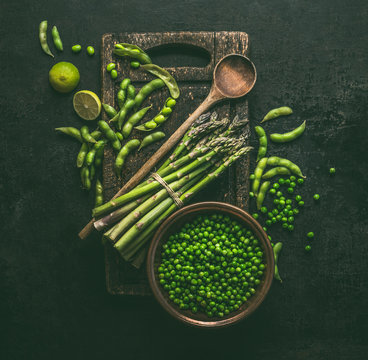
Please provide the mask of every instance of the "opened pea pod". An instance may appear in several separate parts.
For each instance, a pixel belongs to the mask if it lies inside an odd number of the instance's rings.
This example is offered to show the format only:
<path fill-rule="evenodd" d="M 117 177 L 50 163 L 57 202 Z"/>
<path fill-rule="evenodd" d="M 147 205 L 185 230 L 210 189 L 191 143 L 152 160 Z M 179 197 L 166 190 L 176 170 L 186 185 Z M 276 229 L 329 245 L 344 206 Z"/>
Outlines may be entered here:
<path fill-rule="evenodd" d="M 152 62 L 149 56 L 142 49 L 135 45 L 126 43 L 115 44 L 114 54 L 120 56 L 128 56 L 137 60 L 139 63 L 144 64 L 151 64 Z"/>
<path fill-rule="evenodd" d="M 170 97 L 165 101 L 165 103 L 163 107 L 157 115 L 151 120 L 143 124 L 136 127 L 135 128 L 142 131 L 151 131 L 156 128 L 158 127 L 165 122 L 169 118 L 176 103 L 176 101 Z"/>

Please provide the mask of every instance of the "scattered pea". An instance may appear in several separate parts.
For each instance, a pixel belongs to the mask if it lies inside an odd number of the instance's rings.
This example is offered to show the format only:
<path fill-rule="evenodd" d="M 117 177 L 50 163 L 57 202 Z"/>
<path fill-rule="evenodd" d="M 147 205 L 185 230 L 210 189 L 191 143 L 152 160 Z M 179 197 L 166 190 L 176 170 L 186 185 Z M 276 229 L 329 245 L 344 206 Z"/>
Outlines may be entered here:
<path fill-rule="evenodd" d="M 303 205 L 304 207 L 304 201 L 300 201 L 299 200 L 298 205 L 302 207 Z"/>
<path fill-rule="evenodd" d="M 82 48 L 81 45 L 77 44 L 71 47 L 72 51 L 72 52 L 77 53 L 79 53 L 80 52 Z"/>
<path fill-rule="evenodd" d="M 314 236 L 314 232 L 308 232 L 307 235 L 308 238 L 313 238 Z"/>
<path fill-rule="evenodd" d="M 293 174 L 292 177 L 291 175 L 289 179 L 291 180 L 289 181 L 295 182 L 296 178 Z"/>
<path fill-rule="evenodd" d="M 305 251 L 309 252 L 311 250 L 311 246 L 310 245 L 306 245 L 308 246 L 305 246 Z"/>
<path fill-rule="evenodd" d="M 137 61 L 132 61 L 130 64 L 131 67 L 134 68 L 139 68 L 140 67 L 140 63 Z"/>
<path fill-rule="evenodd" d="M 316 199 L 316 201 L 320 199 L 320 195 L 319 194 L 315 194 L 313 197 L 315 201 Z"/>
<path fill-rule="evenodd" d="M 272 220 L 266 220 L 265 224 L 268 226 L 272 225 Z"/>
<path fill-rule="evenodd" d="M 278 181 L 279 184 L 282 185 L 285 183 L 285 179 L 284 178 L 280 178 Z"/>
<path fill-rule="evenodd" d="M 296 188 L 296 183 L 294 182 L 290 182 L 290 187 L 294 188 L 295 186 Z"/>
<path fill-rule="evenodd" d="M 267 213 L 267 208 L 263 206 L 264 207 L 261 207 L 260 211 L 263 213 Z"/>
<path fill-rule="evenodd" d="M 296 195 L 295 198 L 295 199 L 297 202 L 301 201 L 302 197 L 300 195 Z"/>
<path fill-rule="evenodd" d="M 285 183 L 285 185 L 289 186 L 291 182 L 290 179 L 286 179 L 284 183 Z"/>
<path fill-rule="evenodd" d="M 252 173 L 249 177 L 250 180 L 254 180 L 255 179 L 255 175 L 253 174 Z"/>
<path fill-rule="evenodd" d="M 288 193 L 293 193 L 294 192 L 294 188 L 292 187 L 290 187 L 287 189 Z"/>
<path fill-rule="evenodd" d="M 255 219 L 258 219 L 259 217 L 258 213 L 254 213 L 253 215 L 252 213 L 252 217 Z"/>
<path fill-rule="evenodd" d="M 116 65 L 115 63 L 110 63 L 106 66 L 106 70 L 109 72 L 111 72 L 114 68 L 115 70 Z"/>
<path fill-rule="evenodd" d="M 274 183 L 273 186 L 273 188 L 278 189 L 280 186 L 280 184 L 276 183 Z"/>
<path fill-rule="evenodd" d="M 89 56 L 93 56 L 95 52 L 94 48 L 92 46 L 88 46 L 87 48 L 87 52 Z"/>
<path fill-rule="evenodd" d="M 276 195 L 277 197 L 281 197 L 282 196 L 282 192 L 281 191 L 277 191 Z"/>
<path fill-rule="evenodd" d="M 299 209 L 295 208 L 296 209 L 293 209 L 294 216 L 295 215 L 299 214 Z"/>
<path fill-rule="evenodd" d="M 114 69 L 112 69 L 110 74 L 112 79 L 116 79 L 118 75 L 116 70 Z"/>
<path fill-rule="evenodd" d="M 299 183 L 297 184 L 301 184 L 300 185 L 304 183 L 304 179 L 302 178 L 298 178 L 297 182 Z"/>
<path fill-rule="evenodd" d="M 275 195 L 276 193 L 276 189 L 272 188 L 269 190 L 269 192 L 270 194 Z"/>
<path fill-rule="evenodd" d="M 293 231 L 294 229 L 294 225 L 290 224 L 289 226 L 288 224 L 288 229 L 289 231 Z"/>
<path fill-rule="evenodd" d="M 336 169 L 334 168 L 330 168 L 329 173 L 331 174 L 335 174 L 336 173 Z"/>
<path fill-rule="evenodd" d="M 249 192 L 249 197 L 252 198 L 255 196 L 253 192 Z"/>
<path fill-rule="evenodd" d="M 294 218 L 295 217 L 292 216 L 288 217 L 288 222 L 291 223 L 289 222 L 294 222 Z"/>

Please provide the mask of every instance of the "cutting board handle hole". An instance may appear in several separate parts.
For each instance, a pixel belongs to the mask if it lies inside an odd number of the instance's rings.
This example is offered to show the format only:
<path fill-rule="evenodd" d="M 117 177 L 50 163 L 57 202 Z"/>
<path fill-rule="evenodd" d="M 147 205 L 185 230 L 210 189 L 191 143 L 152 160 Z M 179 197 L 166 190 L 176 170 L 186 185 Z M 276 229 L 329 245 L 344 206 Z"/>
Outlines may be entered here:
<path fill-rule="evenodd" d="M 208 51 L 200 47 L 192 45 L 186 44 L 165 44 L 163 45 L 157 46 L 146 50 L 151 58 L 153 63 L 158 65 L 162 67 L 169 67 L 173 68 L 182 67 L 189 67 L 187 68 L 195 67 L 204 68 L 209 65 L 211 60 L 211 56 Z"/>

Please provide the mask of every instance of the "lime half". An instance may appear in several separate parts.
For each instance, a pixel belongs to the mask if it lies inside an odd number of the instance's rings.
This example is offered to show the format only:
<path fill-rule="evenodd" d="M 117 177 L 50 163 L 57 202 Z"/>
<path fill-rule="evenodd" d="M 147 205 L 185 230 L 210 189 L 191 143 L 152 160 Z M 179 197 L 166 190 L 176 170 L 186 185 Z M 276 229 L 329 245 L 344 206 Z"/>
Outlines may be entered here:
<path fill-rule="evenodd" d="M 76 112 L 82 119 L 87 120 L 95 120 L 99 115 L 101 111 L 101 102 L 98 96 L 94 92 L 87 90 L 81 90 L 74 94 L 73 101 L 73 107 Z"/>

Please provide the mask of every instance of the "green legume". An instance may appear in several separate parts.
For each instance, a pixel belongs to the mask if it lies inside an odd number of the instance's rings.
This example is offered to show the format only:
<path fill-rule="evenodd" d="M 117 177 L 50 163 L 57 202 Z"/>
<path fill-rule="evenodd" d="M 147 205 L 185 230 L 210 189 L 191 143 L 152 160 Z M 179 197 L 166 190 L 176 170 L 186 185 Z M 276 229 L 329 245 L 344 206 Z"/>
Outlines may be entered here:
<path fill-rule="evenodd" d="M 335 174 L 336 173 L 336 169 L 334 168 L 330 168 L 329 171 L 330 174 Z"/>
<path fill-rule="evenodd" d="M 255 179 L 255 175 L 253 174 L 252 173 L 249 177 L 250 180 L 254 180 Z"/>
<path fill-rule="evenodd" d="M 63 46 L 62 41 L 59 34 L 58 30 L 56 26 L 53 26 L 52 31 L 52 35 L 54 44 L 58 51 L 63 51 Z"/>
<path fill-rule="evenodd" d="M 310 245 L 306 245 L 308 246 L 305 246 L 305 251 L 309 252 L 311 250 L 311 246 Z"/>
<path fill-rule="evenodd" d="M 80 52 L 82 48 L 81 45 L 77 44 L 73 46 L 72 45 L 72 49 L 71 47 L 73 53 L 78 53 Z"/>
<path fill-rule="evenodd" d="M 313 195 L 314 200 L 319 200 L 320 199 L 320 195 L 318 194 L 314 194 L 316 195 Z"/>
<path fill-rule="evenodd" d="M 110 75 L 112 79 L 116 79 L 118 75 L 117 71 L 114 69 L 112 71 L 111 69 Z"/>
<path fill-rule="evenodd" d="M 307 235 L 308 238 L 313 238 L 314 236 L 314 232 L 308 232 Z"/>
<path fill-rule="evenodd" d="M 297 184 L 303 184 L 304 183 L 304 179 L 302 178 L 298 178 L 297 182 L 299 183 Z"/>
<path fill-rule="evenodd" d="M 44 52 L 48 55 L 52 57 L 54 57 L 54 55 L 52 54 L 47 42 L 47 30 L 48 22 L 45 20 L 46 21 L 42 21 L 39 25 L 39 36 L 40 44 Z"/>
<path fill-rule="evenodd" d="M 286 106 L 284 106 L 282 107 L 270 110 L 265 116 L 261 122 L 261 123 L 266 121 L 274 119 L 280 116 L 290 115 L 293 112 L 291 108 Z"/>
<path fill-rule="evenodd" d="M 88 55 L 90 56 L 94 55 L 95 51 L 93 47 L 92 46 L 88 46 L 86 50 Z"/>
<path fill-rule="evenodd" d="M 116 65 L 115 63 L 110 63 L 106 66 L 106 70 L 109 72 L 111 72 L 114 68 L 115 70 Z"/>
<path fill-rule="evenodd" d="M 134 68 L 139 68 L 140 67 L 140 63 L 137 61 L 132 61 L 130 64 L 131 67 Z"/>

